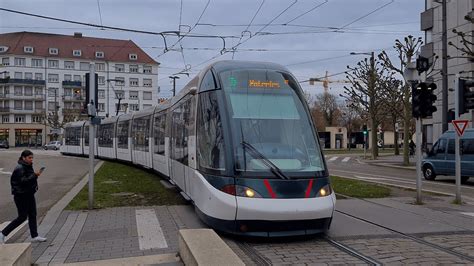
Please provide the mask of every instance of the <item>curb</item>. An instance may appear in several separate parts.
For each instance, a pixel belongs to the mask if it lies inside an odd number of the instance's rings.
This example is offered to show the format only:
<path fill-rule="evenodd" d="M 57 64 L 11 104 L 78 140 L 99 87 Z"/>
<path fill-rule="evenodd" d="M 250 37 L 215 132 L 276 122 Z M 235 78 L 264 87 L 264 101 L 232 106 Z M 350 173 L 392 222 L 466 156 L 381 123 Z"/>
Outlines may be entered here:
<path fill-rule="evenodd" d="M 366 161 L 365 163 L 372 165 L 383 167 L 395 168 L 396 169 L 402 169 L 416 171 L 416 167 L 407 166 L 403 166 L 393 165 L 389 163 L 368 162 Z"/>

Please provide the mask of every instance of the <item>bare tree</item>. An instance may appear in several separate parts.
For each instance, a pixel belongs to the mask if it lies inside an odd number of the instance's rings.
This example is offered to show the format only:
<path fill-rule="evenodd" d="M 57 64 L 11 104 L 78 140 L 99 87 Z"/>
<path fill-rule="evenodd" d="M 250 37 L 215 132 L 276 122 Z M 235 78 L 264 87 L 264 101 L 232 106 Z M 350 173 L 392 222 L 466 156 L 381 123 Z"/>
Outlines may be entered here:
<path fill-rule="evenodd" d="M 357 110 L 352 107 L 351 103 L 346 101 L 347 105 L 341 105 L 340 110 L 339 125 L 346 128 L 347 130 L 347 136 L 349 141 L 348 145 L 349 151 L 351 148 L 351 141 L 350 141 L 352 133 L 358 128 L 360 128 L 361 124 L 360 114 L 357 111 Z"/>
<path fill-rule="evenodd" d="M 376 130 L 385 112 L 384 99 L 383 101 L 384 91 L 382 88 L 387 81 L 393 79 L 393 73 L 391 72 L 375 58 L 371 56 L 370 60 L 366 58 L 358 63 L 355 67 L 346 66 L 348 67 L 347 78 L 351 84 L 350 86 L 344 86 L 345 98 L 353 103 L 354 108 L 360 113 L 365 113 L 370 120 L 370 124 L 372 132 L 371 136 L 372 148 L 372 159 L 376 160 L 378 156 L 377 137 Z"/>
<path fill-rule="evenodd" d="M 325 121 L 326 126 L 334 126 L 337 122 L 337 118 L 339 114 L 339 105 L 337 101 L 337 97 L 334 95 L 327 92 L 326 92 L 316 95 L 315 100 L 315 106 L 321 113 Z"/>
<path fill-rule="evenodd" d="M 408 63 L 412 62 L 417 51 L 423 43 L 422 38 L 416 38 L 410 35 L 404 38 L 403 42 L 398 39 L 395 42 L 394 48 L 397 50 L 397 65 L 393 63 L 393 62 L 389 57 L 386 52 L 383 52 L 378 56 L 384 66 L 397 73 L 402 77 L 404 70 Z M 409 83 L 406 80 L 401 92 L 403 96 L 403 111 L 402 115 L 404 132 L 403 153 L 404 165 L 409 165 L 409 142 L 411 138 L 410 129 L 413 120 L 411 110 L 412 110 L 411 99 L 411 88 Z"/>
<path fill-rule="evenodd" d="M 459 31 L 455 28 L 451 31 L 460 37 L 460 45 L 457 45 L 450 41 L 448 44 L 456 48 L 457 50 L 461 51 L 463 56 L 464 56 L 470 60 L 474 60 L 474 48 L 473 50 L 474 44 L 473 39 L 474 35 L 472 31 L 467 32 L 467 33 Z M 474 18 L 468 15 L 467 15 L 463 18 L 469 22 L 474 24 Z"/>
<path fill-rule="evenodd" d="M 400 117 L 403 117 L 403 100 L 404 100 L 401 86 L 402 82 L 400 80 L 392 79 L 385 82 L 384 87 L 385 95 L 383 99 L 385 103 L 386 115 L 390 117 L 390 122 L 391 126 L 394 130 L 394 141 L 393 139 L 394 145 L 395 150 L 394 152 L 396 156 L 400 154 L 399 150 L 398 139 L 399 138 L 398 134 L 398 130 L 396 129 L 396 125 Z"/>

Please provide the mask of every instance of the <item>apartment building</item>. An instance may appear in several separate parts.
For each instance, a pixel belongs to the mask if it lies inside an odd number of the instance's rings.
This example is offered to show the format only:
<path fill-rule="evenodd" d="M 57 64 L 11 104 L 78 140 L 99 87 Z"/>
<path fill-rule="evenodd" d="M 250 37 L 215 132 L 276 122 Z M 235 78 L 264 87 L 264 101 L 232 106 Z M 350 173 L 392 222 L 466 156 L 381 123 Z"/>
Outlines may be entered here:
<path fill-rule="evenodd" d="M 0 33 L 0 140 L 8 139 L 10 146 L 39 146 L 50 140 L 54 139 L 62 132 L 47 122 L 57 114 L 59 121 L 80 119 L 85 99 L 85 74 L 89 72 L 91 63 L 95 64 L 99 87 L 98 96 L 98 116 L 105 117 L 144 109 L 158 103 L 158 64 L 132 41 L 87 37 L 78 32 L 71 36 L 45 33 L 26 32 Z M 120 106 L 116 106 L 120 100 Z"/>
<path fill-rule="evenodd" d="M 431 119 L 426 119 L 423 123 L 423 131 L 426 142 L 429 145 L 436 141 L 443 132 L 442 118 L 443 114 L 442 103 L 443 98 L 442 65 L 444 56 L 442 47 L 443 19 L 443 12 L 442 1 L 430 0 L 425 0 L 425 5 L 426 9 L 421 15 L 421 30 L 425 31 L 425 43 L 421 50 L 421 55 L 430 59 L 434 64 L 434 69 L 428 78 L 435 82 L 438 88 L 435 92 L 437 96 L 436 106 L 437 110 Z M 447 1 L 446 7 L 447 41 L 458 47 L 464 47 L 460 42 L 462 39 L 455 34 L 452 29 L 470 34 L 471 36 L 474 31 L 474 24 L 466 20 L 465 16 L 474 16 L 474 0 L 458 0 L 454 1 Z M 454 101 L 455 97 L 454 88 L 455 75 L 459 73 L 462 78 L 470 79 L 474 79 L 474 62 L 468 58 L 452 45 L 448 45 L 447 50 L 448 62 L 447 66 L 448 84 L 448 113 L 445 113 L 448 121 L 454 117 Z M 461 119 L 467 119 L 474 122 L 474 113 L 471 109 L 471 112 L 462 115 Z M 451 124 L 448 128 L 452 129 Z M 471 122 L 471 127 L 474 126 Z"/>

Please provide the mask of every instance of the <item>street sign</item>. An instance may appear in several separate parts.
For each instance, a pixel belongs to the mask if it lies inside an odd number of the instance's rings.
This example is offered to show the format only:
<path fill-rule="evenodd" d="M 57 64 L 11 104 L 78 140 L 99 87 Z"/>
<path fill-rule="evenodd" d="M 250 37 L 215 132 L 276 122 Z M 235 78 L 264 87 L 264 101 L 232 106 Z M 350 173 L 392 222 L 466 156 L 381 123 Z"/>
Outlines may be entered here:
<path fill-rule="evenodd" d="M 465 130 L 466 129 L 469 122 L 469 120 L 453 120 L 452 123 L 453 124 L 455 129 L 459 137 L 463 136 L 463 134 Z"/>

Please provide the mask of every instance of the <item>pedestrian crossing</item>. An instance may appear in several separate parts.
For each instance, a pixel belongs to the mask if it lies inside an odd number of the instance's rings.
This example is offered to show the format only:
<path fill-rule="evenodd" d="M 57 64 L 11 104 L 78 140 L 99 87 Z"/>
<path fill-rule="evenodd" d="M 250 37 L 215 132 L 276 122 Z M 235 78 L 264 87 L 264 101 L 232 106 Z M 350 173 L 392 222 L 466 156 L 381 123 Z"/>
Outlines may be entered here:
<path fill-rule="evenodd" d="M 327 162 L 332 163 L 341 162 L 343 163 L 356 162 L 356 157 L 337 156 L 325 156 Z"/>

